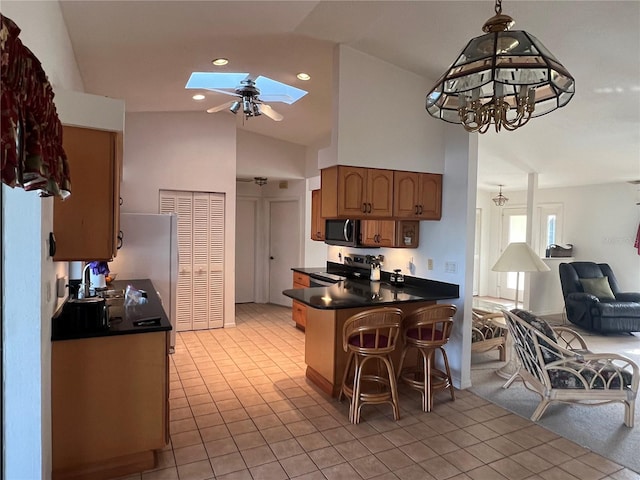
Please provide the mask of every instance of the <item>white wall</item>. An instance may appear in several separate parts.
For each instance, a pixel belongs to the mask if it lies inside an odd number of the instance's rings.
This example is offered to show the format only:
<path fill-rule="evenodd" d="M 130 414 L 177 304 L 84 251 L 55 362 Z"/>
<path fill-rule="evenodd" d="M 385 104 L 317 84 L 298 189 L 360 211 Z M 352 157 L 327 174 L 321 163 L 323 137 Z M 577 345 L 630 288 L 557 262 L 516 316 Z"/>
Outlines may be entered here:
<path fill-rule="evenodd" d="M 237 130 L 237 174 L 238 178 L 261 176 L 269 178 L 286 179 L 305 179 L 305 169 L 306 147 L 292 143 L 275 139 L 250 132 Z M 259 118 L 247 121 L 272 121 L 267 119 Z"/>
<path fill-rule="evenodd" d="M 339 77 L 337 92 L 333 92 L 336 101 L 332 147 L 337 149 L 334 164 L 363 166 L 423 172 L 442 173 L 444 169 L 444 144 L 443 127 L 427 115 L 424 106 L 424 97 L 431 85 L 429 80 L 351 48 L 342 45 L 337 48 L 339 69 L 334 70 Z M 331 147 L 327 153 L 327 162 L 331 161 Z"/>
<path fill-rule="evenodd" d="M 50 406 L 51 318 L 56 304 L 55 277 L 66 275 L 66 264 L 52 262 L 48 255 L 48 236 L 53 224 L 53 199 L 40 199 L 36 192 L 27 192 L 2 186 L 3 232 L 2 245 L 3 265 L 2 300 L 4 329 L 3 336 L 3 384 L 4 406 L 3 444 L 4 478 L 19 479 L 49 478 L 51 470 L 51 417 Z M 24 2 L 2 1 L 2 13 L 13 20 L 22 30 L 19 38 L 38 58 L 54 89 L 83 90 L 83 84 L 79 73 L 58 2 Z"/>
<path fill-rule="evenodd" d="M 123 177 L 121 185 L 121 195 L 123 199 L 122 212 L 157 213 L 160 189 L 225 193 L 225 305 L 224 314 L 226 327 L 235 324 L 235 230 L 236 174 L 235 160 L 236 150 L 236 130 L 234 116 L 208 115 L 197 113 L 127 113 L 126 118 Z"/>

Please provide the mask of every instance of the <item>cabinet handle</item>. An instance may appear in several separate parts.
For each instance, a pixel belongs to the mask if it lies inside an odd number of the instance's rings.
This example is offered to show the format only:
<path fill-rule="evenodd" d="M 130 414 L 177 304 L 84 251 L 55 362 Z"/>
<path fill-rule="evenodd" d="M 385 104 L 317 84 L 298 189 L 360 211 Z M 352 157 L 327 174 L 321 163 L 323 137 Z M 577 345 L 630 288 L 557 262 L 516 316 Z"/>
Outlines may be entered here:
<path fill-rule="evenodd" d="M 122 230 L 120 230 L 117 237 L 117 244 L 116 246 L 117 250 L 121 249 L 123 245 L 123 242 L 124 234 Z"/>
<path fill-rule="evenodd" d="M 419 214 L 419 206 L 417 205 L 415 205 L 415 210 L 414 214 L 417 215 Z"/>
<path fill-rule="evenodd" d="M 366 213 L 371 213 L 372 211 L 372 207 L 371 203 L 368 203 L 368 212 Z"/>
<path fill-rule="evenodd" d="M 368 204 L 364 203 L 362 205 L 362 212 L 365 213 L 366 213 L 367 208 L 366 205 Z"/>
<path fill-rule="evenodd" d="M 422 214 L 423 212 L 423 206 L 421 205 L 419 205 L 419 214 Z"/>

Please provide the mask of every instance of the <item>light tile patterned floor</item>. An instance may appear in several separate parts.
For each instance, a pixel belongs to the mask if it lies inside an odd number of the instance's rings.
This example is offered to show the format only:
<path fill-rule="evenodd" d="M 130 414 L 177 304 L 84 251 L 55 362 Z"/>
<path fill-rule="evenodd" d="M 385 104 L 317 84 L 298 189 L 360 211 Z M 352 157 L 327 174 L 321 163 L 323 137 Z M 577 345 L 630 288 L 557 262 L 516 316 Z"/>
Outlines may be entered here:
<path fill-rule="evenodd" d="M 132 480 L 282 479 L 319 480 L 376 479 L 431 480 L 435 479 L 514 480 L 640 479 L 639 475 L 466 391 L 457 391 L 455 403 L 443 392 L 437 396 L 433 413 L 421 412 L 419 393 L 400 388 L 401 421 L 393 421 L 390 406 L 363 407 L 363 419 L 358 426 L 347 422 L 348 406 L 319 392 L 304 377 L 304 334 L 293 327 L 290 309 L 269 305 L 246 304 L 237 306 L 237 328 L 178 333 L 175 353 L 171 358 L 171 443 L 160 455 L 160 464 L 156 470 L 127 477 Z"/>

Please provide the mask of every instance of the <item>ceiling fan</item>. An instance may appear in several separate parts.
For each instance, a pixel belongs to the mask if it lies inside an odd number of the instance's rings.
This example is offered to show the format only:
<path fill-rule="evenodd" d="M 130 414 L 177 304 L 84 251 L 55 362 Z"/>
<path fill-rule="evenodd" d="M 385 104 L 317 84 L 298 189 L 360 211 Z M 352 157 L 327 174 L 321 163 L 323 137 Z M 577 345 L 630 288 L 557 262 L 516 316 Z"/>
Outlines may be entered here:
<path fill-rule="evenodd" d="M 284 117 L 269 105 L 263 102 L 279 102 L 291 104 L 303 97 L 307 92 L 292 86 L 261 76 L 254 79 L 247 73 L 226 73 L 204 72 L 193 72 L 184 88 L 191 89 L 204 89 L 238 97 L 236 99 L 208 109 L 207 113 L 214 113 L 227 109 L 236 115 L 240 109 L 246 118 L 258 116 L 263 114 L 275 121 L 281 121 Z"/>

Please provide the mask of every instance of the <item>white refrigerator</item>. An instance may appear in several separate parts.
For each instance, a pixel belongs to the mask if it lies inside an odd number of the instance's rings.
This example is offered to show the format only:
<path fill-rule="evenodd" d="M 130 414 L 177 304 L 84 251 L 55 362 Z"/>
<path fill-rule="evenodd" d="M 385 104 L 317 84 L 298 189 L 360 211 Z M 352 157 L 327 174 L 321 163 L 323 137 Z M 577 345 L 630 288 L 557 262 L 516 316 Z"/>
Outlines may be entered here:
<path fill-rule="evenodd" d="M 155 287 L 172 326 L 171 336 L 171 352 L 175 346 L 176 311 L 178 260 L 177 214 L 157 214 L 123 213 L 120 216 L 120 229 L 123 235 L 122 246 L 118 251 L 116 257 L 109 265 L 110 271 L 117 274 L 117 280 L 138 279 L 150 279 Z"/>

